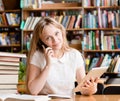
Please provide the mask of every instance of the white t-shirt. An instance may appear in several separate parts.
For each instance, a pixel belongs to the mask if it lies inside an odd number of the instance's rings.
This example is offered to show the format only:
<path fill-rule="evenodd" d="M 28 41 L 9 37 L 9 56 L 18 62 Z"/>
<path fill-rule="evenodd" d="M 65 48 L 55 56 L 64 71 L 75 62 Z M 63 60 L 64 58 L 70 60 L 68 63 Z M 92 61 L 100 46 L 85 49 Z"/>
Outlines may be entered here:
<path fill-rule="evenodd" d="M 72 93 L 73 88 L 75 87 L 74 83 L 76 78 L 76 69 L 80 67 L 83 67 L 84 69 L 84 62 L 81 54 L 78 50 L 74 49 L 71 49 L 71 50 L 65 53 L 62 58 L 58 59 L 56 58 L 52 58 L 53 65 L 51 66 L 48 77 L 43 89 L 41 90 L 40 94 L 58 94 L 71 95 Z M 41 69 L 41 72 L 45 66 L 46 62 L 44 55 L 44 54 L 38 51 L 36 51 L 33 56 L 31 62 L 31 64 L 33 64 Z"/>

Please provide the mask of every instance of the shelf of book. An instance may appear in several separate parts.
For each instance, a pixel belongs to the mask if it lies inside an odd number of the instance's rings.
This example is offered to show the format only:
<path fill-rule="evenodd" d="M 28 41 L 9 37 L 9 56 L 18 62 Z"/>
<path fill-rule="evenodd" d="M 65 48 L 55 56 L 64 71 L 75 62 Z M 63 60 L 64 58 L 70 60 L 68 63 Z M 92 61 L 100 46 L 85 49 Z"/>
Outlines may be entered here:
<path fill-rule="evenodd" d="M 87 2 L 87 0 L 85 0 L 84 1 L 83 7 L 84 11 L 83 27 L 84 31 L 83 40 L 84 45 L 83 46 L 83 51 L 87 62 L 88 61 L 90 62 L 88 63 L 87 64 L 87 70 L 91 68 L 98 67 L 104 65 L 101 63 L 105 61 L 101 61 L 101 57 L 106 57 L 106 54 L 109 55 L 104 66 L 109 66 L 107 67 L 112 68 L 111 71 L 109 71 L 111 75 L 115 73 L 114 70 L 115 68 L 119 68 L 120 67 L 116 66 L 116 62 L 120 61 L 119 60 L 120 47 L 119 46 L 120 27 L 120 21 L 119 23 L 120 17 L 120 0 L 109 0 L 111 1 L 103 0 L 94 0 L 96 1 L 92 3 L 92 0 L 88 0 L 90 2 Z M 118 70 L 119 71 L 120 69 Z"/>
<path fill-rule="evenodd" d="M 93 57 L 101 57 L 101 55 L 109 54 L 113 56 L 112 54 L 118 54 L 120 50 L 120 25 L 120 17 L 119 19 L 120 13 L 120 5 L 119 0 L 110 0 L 110 2 L 103 0 L 104 1 L 98 0 L 93 0 L 95 1 L 89 0 L 81 0 L 76 3 L 73 3 L 75 1 L 71 1 L 72 3 L 69 3 L 65 1 L 64 2 L 64 3 L 43 4 L 42 3 L 41 7 L 35 8 L 33 7 L 29 8 L 23 7 L 22 10 L 22 21 L 24 22 L 24 26 L 22 26 L 22 34 L 24 37 L 24 39 L 22 39 L 22 50 L 27 51 L 27 44 L 26 40 L 30 40 L 31 38 L 31 36 L 34 26 L 31 28 L 30 23 L 29 23 L 27 27 L 25 27 L 26 24 L 28 19 L 30 19 L 32 20 L 28 21 L 29 22 L 35 21 L 32 19 L 36 19 L 37 17 L 46 16 L 50 16 L 55 18 L 58 19 L 57 17 L 61 17 L 62 21 L 59 20 L 58 23 L 59 22 L 65 26 L 67 32 L 68 38 L 68 42 L 71 44 L 69 45 L 81 51 L 84 55 L 86 59 L 90 58 L 91 61 Z M 75 19 L 77 19 L 72 22 L 75 25 L 71 27 L 69 27 L 62 22 L 66 17 L 68 15 L 74 15 Z M 77 35 L 77 37 L 79 40 L 79 45 L 76 40 L 72 39 L 73 38 L 77 38 L 74 36 L 75 37 L 71 36 L 76 34 L 79 35 L 79 39 Z M 80 22 L 79 26 L 75 27 L 77 20 L 78 17 Z M 70 23 L 70 20 L 67 21 Z M 74 42 L 75 42 L 75 44 L 71 43 Z M 62 14 L 62 18 L 61 16 Z"/>
<path fill-rule="evenodd" d="M 84 7 L 85 10 L 91 10 L 92 9 L 93 10 L 98 8 L 103 9 L 120 9 L 120 6 L 116 5 L 118 6 L 89 6 L 91 7 L 87 6 L 89 7 Z"/>
<path fill-rule="evenodd" d="M 76 28 L 72 29 L 66 29 L 66 31 L 83 31 L 85 29 L 83 28 Z M 33 32 L 33 30 L 23 30 L 23 32 Z"/>
<path fill-rule="evenodd" d="M 98 30 L 107 31 L 120 31 L 120 28 L 115 27 L 113 28 L 83 28 L 84 31 L 92 31 L 90 30 L 94 31 Z"/>
<path fill-rule="evenodd" d="M 66 30 L 69 34 L 69 31 L 71 35 L 75 32 L 83 31 L 82 27 L 82 23 L 81 22 L 81 26 L 80 25 L 75 28 L 75 26 L 74 28 L 72 24 L 71 26 L 73 27 L 68 27 L 68 24 L 65 23 L 70 23 L 70 17 L 71 19 L 73 14 L 73 17 L 74 21 L 72 23 L 73 25 L 77 16 L 80 15 L 79 17 L 81 17 L 81 21 L 82 22 L 82 18 L 81 14 L 82 10 L 82 3 L 80 2 L 76 2 L 78 3 L 62 3 L 46 4 L 42 4 L 41 8 L 22 8 L 22 13 L 23 17 L 22 20 L 25 21 L 24 27 L 21 28 L 23 28 L 22 30 L 23 36 L 28 38 L 29 37 L 31 36 L 34 26 L 31 27 L 30 25 L 35 25 L 33 24 L 29 24 L 26 28 L 27 22 L 28 24 L 27 20 L 31 17 L 28 16 L 33 16 L 30 21 L 31 23 L 32 21 L 32 19 L 37 19 L 38 16 L 40 18 L 42 16 L 47 16 L 47 15 L 55 18 L 58 19 L 61 24 L 63 24 L 63 19 L 65 20 L 65 19 L 69 19 L 69 21 L 64 22 L 64 27 L 66 27 Z M 81 45 L 80 42 L 78 44 L 77 42 L 75 46 L 75 44 L 71 45 L 71 46 L 80 50 L 81 46 L 78 45 Z M 27 44 L 28 43 L 24 43 L 25 42 L 24 38 L 23 41 L 24 41 L 23 43 L 23 50 L 27 50 L 26 46 Z M 38 13 L 39 11 L 39 15 Z M 61 21 L 60 19 L 62 19 Z M 81 36 L 80 34 L 79 36 Z M 31 39 L 30 37 L 29 39 Z M 70 44 L 72 44 L 71 42 Z"/>
<path fill-rule="evenodd" d="M 97 53 L 111 53 L 118 52 L 119 54 L 120 50 L 120 49 L 116 49 L 112 50 L 113 49 L 109 50 L 84 50 L 84 52 L 88 53 L 86 52 L 90 53 L 94 52 L 93 53 L 99 52 Z"/>
<path fill-rule="evenodd" d="M 21 10 L 19 5 L 19 1 L 15 0 L 10 0 L 8 1 L 4 0 L 0 0 L 1 5 L 0 6 L 0 20 L 1 18 L 0 23 L 0 47 L 3 49 L 0 49 L 0 51 L 15 52 L 20 52 L 21 50 L 21 32 L 20 28 L 21 14 Z"/>

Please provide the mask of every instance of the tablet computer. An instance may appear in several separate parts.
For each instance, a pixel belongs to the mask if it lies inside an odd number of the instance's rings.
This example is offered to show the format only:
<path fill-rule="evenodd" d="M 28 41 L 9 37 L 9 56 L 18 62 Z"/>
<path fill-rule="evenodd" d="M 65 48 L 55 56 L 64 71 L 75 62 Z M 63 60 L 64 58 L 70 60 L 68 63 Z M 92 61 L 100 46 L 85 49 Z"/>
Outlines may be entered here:
<path fill-rule="evenodd" d="M 107 71 L 108 67 L 94 67 L 96 68 L 92 68 L 83 79 L 77 86 L 74 90 L 74 92 L 78 92 L 79 90 L 79 88 L 83 82 L 84 83 L 86 80 L 90 80 L 91 77 L 95 78 L 98 77 L 99 78 Z"/>

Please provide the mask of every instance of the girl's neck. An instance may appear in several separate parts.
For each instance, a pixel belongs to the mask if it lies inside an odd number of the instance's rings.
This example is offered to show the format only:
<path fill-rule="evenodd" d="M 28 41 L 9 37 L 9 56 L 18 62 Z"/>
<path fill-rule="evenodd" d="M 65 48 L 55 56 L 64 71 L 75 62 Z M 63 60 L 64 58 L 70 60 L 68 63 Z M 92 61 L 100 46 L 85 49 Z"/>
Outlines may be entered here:
<path fill-rule="evenodd" d="M 63 51 L 61 50 L 58 50 L 54 51 L 54 57 L 59 58 L 61 58 L 63 55 Z"/>

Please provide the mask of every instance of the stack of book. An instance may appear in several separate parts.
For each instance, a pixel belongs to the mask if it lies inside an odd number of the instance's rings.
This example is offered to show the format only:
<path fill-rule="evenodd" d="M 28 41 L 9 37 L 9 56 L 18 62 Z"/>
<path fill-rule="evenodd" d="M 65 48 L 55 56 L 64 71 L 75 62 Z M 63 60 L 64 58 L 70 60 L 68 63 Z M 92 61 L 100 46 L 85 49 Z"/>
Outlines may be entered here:
<path fill-rule="evenodd" d="M 17 93 L 18 78 L 19 74 L 19 63 L 20 65 L 21 58 L 26 58 L 26 55 L 24 54 L 14 53 L 0 52 L 0 93 Z"/>

